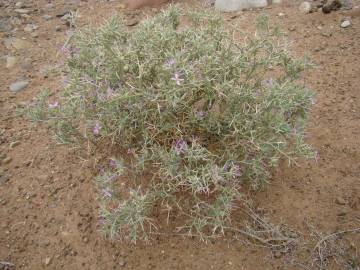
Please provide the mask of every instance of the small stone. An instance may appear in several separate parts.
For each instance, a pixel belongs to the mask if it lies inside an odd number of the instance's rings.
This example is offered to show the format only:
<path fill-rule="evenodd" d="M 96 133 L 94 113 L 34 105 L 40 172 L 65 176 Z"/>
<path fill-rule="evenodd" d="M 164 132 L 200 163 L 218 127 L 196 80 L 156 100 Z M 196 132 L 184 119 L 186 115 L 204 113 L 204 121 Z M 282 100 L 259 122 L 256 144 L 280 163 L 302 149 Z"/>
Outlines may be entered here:
<path fill-rule="evenodd" d="M 39 34 L 37 32 L 33 32 L 32 34 L 31 32 L 31 37 L 34 38 L 38 38 Z"/>
<path fill-rule="evenodd" d="M 2 160 L 2 164 L 5 164 L 3 165 L 8 164 L 12 161 L 12 158 L 10 157 L 6 157 L 6 158 Z"/>
<path fill-rule="evenodd" d="M 30 12 L 30 10 L 21 8 L 13 10 L 17 13 L 22 14 L 29 14 Z"/>
<path fill-rule="evenodd" d="M 139 23 L 139 19 L 137 18 L 132 18 L 126 21 L 126 23 L 127 26 L 134 26 L 138 24 Z"/>
<path fill-rule="evenodd" d="M 17 58 L 12 56 L 8 56 L 6 59 L 6 68 L 10 69 L 14 67 L 17 61 Z"/>
<path fill-rule="evenodd" d="M 338 197 L 335 199 L 335 203 L 339 205 L 346 205 L 346 202 L 344 198 L 342 197 Z"/>
<path fill-rule="evenodd" d="M 275 251 L 274 253 L 274 257 L 277 258 L 277 259 L 282 257 L 282 253 L 279 251 Z"/>
<path fill-rule="evenodd" d="M 241 10 L 254 8 L 258 8 L 265 7 L 269 4 L 267 0 L 216 0 L 215 3 L 215 9 L 223 11 L 228 12 Z"/>
<path fill-rule="evenodd" d="M 61 26 L 57 25 L 55 28 L 55 31 L 59 32 L 63 30 L 62 29 Z"/>
<path fill-rule="evenodd" d="M 89 241 L 90 240 L 86 237 L 83 238 L 84 243 L 88 243 Z"/>
<path fill-rule="evenodd" d="M 122 267 L 126 266 L 126 261 L 122 260 L 119 261 L 119 266 Z"/>
<path fill-rule="evenodd" d="M 25 7 L 24 3 L 22 2 L 17 2 L 15 5 L 15 7 L 20 8 L 20 9 Z"/>
<path fill-rule="evenodd" d="M 54 18 L 53 17 L 53 16 L 46 14 L 42 16 L 44 20 L 48 21 Z"/>
<path fill-rule="evenodd" d="M 337 215 L 341 217 L 346 215 L 348 213 L 345 211 L 340 211 Z"/>
<path fill-rule="evenodd" d="M 311 4 L 309 2 L 305 1 L 301 3 L 299 7 L 299 11 L 304 14 L 306 14 L 310 13 L 310 12 L 312 8 Z"/>
<path fill-rule="evenodd" d="M 33 68 L 32 61 L 30 58 L 26 58 L 21 64 L 21 68 L 24 70 L 28 71 L 32 69 Z"/>
<path fill-rule="evenodd" d="M 350 10 L 354 8 L 352 7 L 354 7 L 353 0 L 343 0 L 342 3 L 342 9 L 346 10 Z"/>
<path fill-rule="evenodd" d="M 273 4 L 281 4 L 282 2 L 282 0 L 273 0 L 272 3 Z"/>
<path fill-rule="evenodd" d="M 51 262 L 51 257 L 47 257 L 46 259 L 45 257 L 44 263 L 47 267 Z"/>
<path fill-rule="evenodd" d="M 332 35 L 332 33 L 331 32 L 323 31 L 321 34 L 322 36 L 327 37 L 331 37 Z"/>
<path fill-rule="evenodd" d="M 280 14 L 279 12 L 277 16 L 280 17 L 285 17 L 286 16 L 285 13 L 280 12 Z"/>
<path fill-rule="evenodd" d="M 29 82 L 27 81 L 18 81 L 20 82 L 16 82 L 10 85 L 10 91 L 15 93 L 19 92 L 23 90 L 28 86 Z"/>
<path fill-rule="evenodd" d="M 34 30 L 38 29 L 38 26 L 36 25 L 31 24 L 27 24 L 24 29 L 25 32 L 29 32 L 29 33 L 34 31 Z"/>
<path fill-rule="evenodd" d="M 45 5 L 45 8 L 48 9 L 52 9 L 54 6 L 54 4 L 50 3 L 49 3 Z"/>
<path fill-rule="evenodd" d="M 345 20 L 341 23 L 341 27 L 344 28 L 346 28 L 350 26 L 351 25 L 351 21 L 349 20 Z"/>
<path fill-rule="evenodd" d="M 0 177 L 4 175 L 5 171 L 4 170 L 1 166 L 0 168 Z"/>
<path fill-rule="evenodd" d="M 6 32 L 11 31 L 12 28 L 10 22 L 9 24 L 8 20 L 4 19 L 0 19 L 0 32 Z"/>
<path fill-rule="evenodd" d="M 11 142 L 10 145 L 10 149 L 12 149 L 19 145 L 20 143 L 20 141 L 13 141 L 15 142 Z"/>
<path fill-rule="evenodd" d="M 19 49 L 24 49 L 30 47 L 30 43 L 28 41 L 17 38 L 13 39 L 11 41 L 12 48 L 13 47 L 16 49 L 21 50 Z"/>

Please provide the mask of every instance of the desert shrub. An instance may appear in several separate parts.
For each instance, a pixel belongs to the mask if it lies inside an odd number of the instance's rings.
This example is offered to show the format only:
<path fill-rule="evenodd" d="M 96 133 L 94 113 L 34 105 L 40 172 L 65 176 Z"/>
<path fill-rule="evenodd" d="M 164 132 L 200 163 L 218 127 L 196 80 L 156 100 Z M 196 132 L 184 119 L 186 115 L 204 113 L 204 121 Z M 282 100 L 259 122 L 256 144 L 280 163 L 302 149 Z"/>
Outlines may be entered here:
<path fill-rule="evenodd" d="M 277 166 L 280 160 L 286 158 L 290 163 L 297 157 L 309 157 L 313 155 L 310 148 L 304 141 L 304 126 L 313 94 L 298 82 L 299 73 L 307 66 L 306 62 L 293 58 L 282 43 L 280 32 L 270 27 L 266 16 L 261 16 L 257 21 L 258 29 L 254 35 L 240 34 L 241 42 L 236 41 L 234 31 L 225 25 L 218 14 L 205 12 L 184 14 L 176 7 L 171 7 L 160 15 L 142 22 L 136 29 L 128 30 L 120 17 L 115 17 L 99 28 L 77 31 L 71 37 L 63 50 L 67 55 L 67 84 L 57 110 L 58 116 L 52 118 L 55 132 L 61 142 L 88 140 L 97 146 L 97 151 L 127 153 L 110 159 L 110 164 L 104 165 L 96 179 L 101 205 L 101 216 L 104 230 L 109 237 L 127 239 L 133 241 L 147 237 L 147 233 L 156 229 L 155 212 L 162 213 L 162 209 L 167 211 L 168 223 L 178 216 L 179 229 L 201 236 L 223 233 L 230 226 L 232 213 L 245 188 L 259 189 L 266 183 L 272 168 Z M 186 18 L 186 25 L 180 24 L 181 18 Z"/>

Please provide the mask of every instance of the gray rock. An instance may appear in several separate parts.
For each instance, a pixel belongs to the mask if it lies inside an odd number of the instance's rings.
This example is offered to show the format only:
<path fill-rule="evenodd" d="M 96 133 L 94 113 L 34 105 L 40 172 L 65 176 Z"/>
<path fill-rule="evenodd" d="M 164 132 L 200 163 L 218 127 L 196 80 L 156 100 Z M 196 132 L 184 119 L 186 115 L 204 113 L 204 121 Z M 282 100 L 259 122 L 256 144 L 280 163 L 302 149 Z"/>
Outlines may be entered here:
<path fill-rule="evenodd" d="M 25 6 L 26 5 L 22 2 L 17 2 L 15 5 L 15 7 L 20 8 L 24 8 Z"/>
<path fill-rule="evenodd" d="M 17 38 L 11 38 L 7 41 L 4 42 L 9 44 L 5 44 L 6 47 L 8 47 L 7 45 L 11 44 L 10 45 L 10 47 L 12 47 L 18 50 L 29 48 L 31 45 L 31 43 L 29 41 Z"/>
<path fill-rule="evenodd" d="M 34 31 L 34 30 L 38 29 L 38 26 L 33 24 L 27 24 L 24 29 L 25 32 L 29 32 L 29 33 Z"/>
<path fill-rule="evenodd" d="M 306 14 L 310 13 L 310 12 L 312 8 L 311 4 L 309 2 L 305 1 L 301 3 L 299 7 L 299 11 L 304 14 Z"/>
<path fill-rule="evenodd" d="M 218 10 L 224 11 L 228 12 L 241 10 L 245 9 L 256 8 L 265 7 L 268 5 L 267 0 L 216 0 L 215 3 L 215 8 Z"/>
<path fill-rule="evenodd" d="M 7 32 L 11 31 L 12 28 L 9 22 L 7 21 L 9 20 L 1 19 L 0 20 L 0 32 Z"/>
<path fill-rule="evenodd" d="M 351 10 L 354 6 L 353 0 L 343 0 L 342 3 L 342 9 L 347 10 Z"/>
<path fill-rule="evenodd" d="M 54 18 L 53 17 L 53 16 L 46 14 L 42 16 L 44 20 L 48 21 Z"/>
<path fill-rule="evenodd" d="M 338 197 L 335 199 L 335 203 L 339 205 L 345 205 L 346 203 L 345 199 L 342 197 Z"/>
<path fill-rule="evenodd" d="M 347 19 L 343 21 L 342 22 L 340 26 L 343 28 L 346 28 L 350 26 L 351 26 L 351 21 Z"/>
<path fill-rule="evenodd" d="M 34 33 L 31 33 L 31 37 L 34 38 L 38 38 L 39 36 L 40 35 L 36 32 L 32 32 Z"/>
<path fill-rule="evenodd" d="M 12 56 L 8 56 L 6 59 L 6 68 L 10 69 L 14 67 L 17 61 L 17 58 Z"/>
<path fill-rule="evenodd" d="M 30 10 L 21 8 L 13 10 L 17 13 L 22 14 L 29 14 L 30 12 Z"/>
<path fill-rule="evenodd" d="M 16 82 L 10 85 L 10 91 L 15 93 L 19 92 L 23 90 L 28 86 L 29 82 L 27 81 L 20 81 Z"/>
<path fill-rule="evenodd" d="M 21 68 L 24 70 L 28 71 L 32 69 L 33 68 L 32 59 L 30 58 L 26 58 L 21 64 Z"/>

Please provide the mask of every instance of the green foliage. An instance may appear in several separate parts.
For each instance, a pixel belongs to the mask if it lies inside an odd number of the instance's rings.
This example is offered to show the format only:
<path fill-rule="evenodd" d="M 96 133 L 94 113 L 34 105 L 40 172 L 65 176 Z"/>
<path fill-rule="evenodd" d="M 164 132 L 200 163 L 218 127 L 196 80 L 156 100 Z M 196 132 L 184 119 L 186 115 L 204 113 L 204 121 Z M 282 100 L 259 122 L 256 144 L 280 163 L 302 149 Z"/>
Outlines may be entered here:
<path fill-rule="evenodd" d="M 234 33 L 224 26 L 222 19 L 215 13 L 200 13 L 184 14 L 190 23 L 186 27 L 180 26 L 181 12 L 177 7 L 172 7 L 160 15 L 143 22 L 133 31 L 127 30 L 120 17 L 115 17 L 100 28 L 75 32 L 66 48 L 69 56 L 67 63 L 69 83 L 66 87 L 54 125 L 58 134 L 68 143 L 80 136 L 95 143 L 110 142 L 112 146 L 129 152 L 130 160 L 126 165 L 121 162 L 121 173 L 111 168 L 105 169 L 97 179 L 98 186 L 101 195 L 104 228 L 110 237 L 119 237 L 133 241 L 146 236 L 146 232 L 154 228 L 150 217 L 159 206 L 185 217 L 182 229 L 203 236 L 222 233 L 230 223 L 233 210 L 244 186 L 258 189 L 267 181 L 272 167 L 276 167 L 284 156 L 290 163 L 298 156 L 312 157 L 311 148 L 304 143 L 304 126 L 313 94 L 297 81 L 299 74 L 306 66 L 306 62 L 293 58 L 281 44 L 278 29 L 271 29 L 267 16 L 262 16 L 256 21 L 259 29 L 256 35 L 243 37 L 246 42 L 238 43 L 234 38 Z M 118 179 L 134 179 L 121 187 Z M 141 181 L 144 175 L 151 176 L 149 181 Z"/>

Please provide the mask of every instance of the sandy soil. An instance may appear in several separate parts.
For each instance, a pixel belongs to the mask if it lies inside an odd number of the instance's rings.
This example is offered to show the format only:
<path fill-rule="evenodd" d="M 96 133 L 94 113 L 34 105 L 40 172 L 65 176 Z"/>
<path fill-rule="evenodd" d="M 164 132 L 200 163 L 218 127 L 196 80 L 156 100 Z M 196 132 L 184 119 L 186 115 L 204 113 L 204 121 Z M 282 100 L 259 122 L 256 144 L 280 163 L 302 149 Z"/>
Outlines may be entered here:
<path fill-rule="evenodd" d="M 255 203 L 275 224 L 284 223 L 301 235 L 297 249 L 293 254 L 276 256 L 267 249 L 233 240 L 231 236 L 205 244 L 195 239 L 176 236 L 157 236 L 149 243 L 139 243 L 135 246 L 117 242 L 112 243 L 104 239 L 99 232 L 97 203 L 93 185 L 93 157 L 82 151 L 54 144 L 46 124 L 34 125 L 18 113 L 17 107 L 30 102 L 42 89 L 47 88 L 54 94 L 62 90 L 62 76 L 55 70 L 61 61 L 59 50 L 66 38 L 67 26 L 56 16 L 74 8 L 78 9 L 77 26 L 81 27 L 90 23 L 98 24 L 116 12 L 123 12 L 118 1 L 52 1 L 52 6 L 47 5 L 49 1 L 39 0 L 25 1 L 25 8 L 31 11 L 27 16 L 17 14 L 14 1 L 3 0 L 0 4 L 0 19 L 12 28 L 0 32 L 0 154 L 2 161 L 0 169 L 0 261 L 14 264 L 11 268 L 0 262 L 0 269 L 201 269 L 315 269 L 309 257 L 315 243 L 310 236 L 316 231 L 325 234 L 360 227 L 360 23 L 360 8 L 347 11 L 338 11 L 326 15 L 319 12 L 305 15 L 298 12 L 299 1 L 284 0 L 283 4 L 259 10 L 242 12 L 236 15 L 224 14 L 229 24 L 240 24 L 243 30 L 250 29 L 256 15 L 265 12 L 284 30 L 295 55 L 308 55 L 317 66 L 303 75 L 304 83 L 316 92 L 316 102 L 313 108 L 308 130 L 308 141 L 319 151 L 319 162 L 303 161 L 296 167 L 288 168 L 285 164 L 275 172 L 268 186 L 253 197 Z M 358 260 L 359 264 L 351 268 L 342 263 L 331 262 L 325 269 L 360 269 L 360 234 L 345 235 L 343 239 L 346 260 Z M 9 84 L 25 78 L 31 82 L 24 91 L 14 94 L 9 91 Z M 155 13 L 159 9 L 147 9 L 126 15 L 131 19 L 135 18 L 142 19 Z M 8 46 L 10 36 L 23 40 L 21 48 Z M 340 28 L 341 19 L 352 15 L 352 25 L 347 28 Z M 6 68 L 6 56 L 16 56 L 17 62 L 12 68 Z M 27 24 L 34 24 L 39 27 L 32 34 L 23 30 Z M 179 1 L 185 8 L 194 8 L 194 1 L 186 3 Z M 53 15 L 50 20 L 43 19 L 44 14 Z M 359 5 L 359 1 L 354 1 L 354 6 Z"/>

